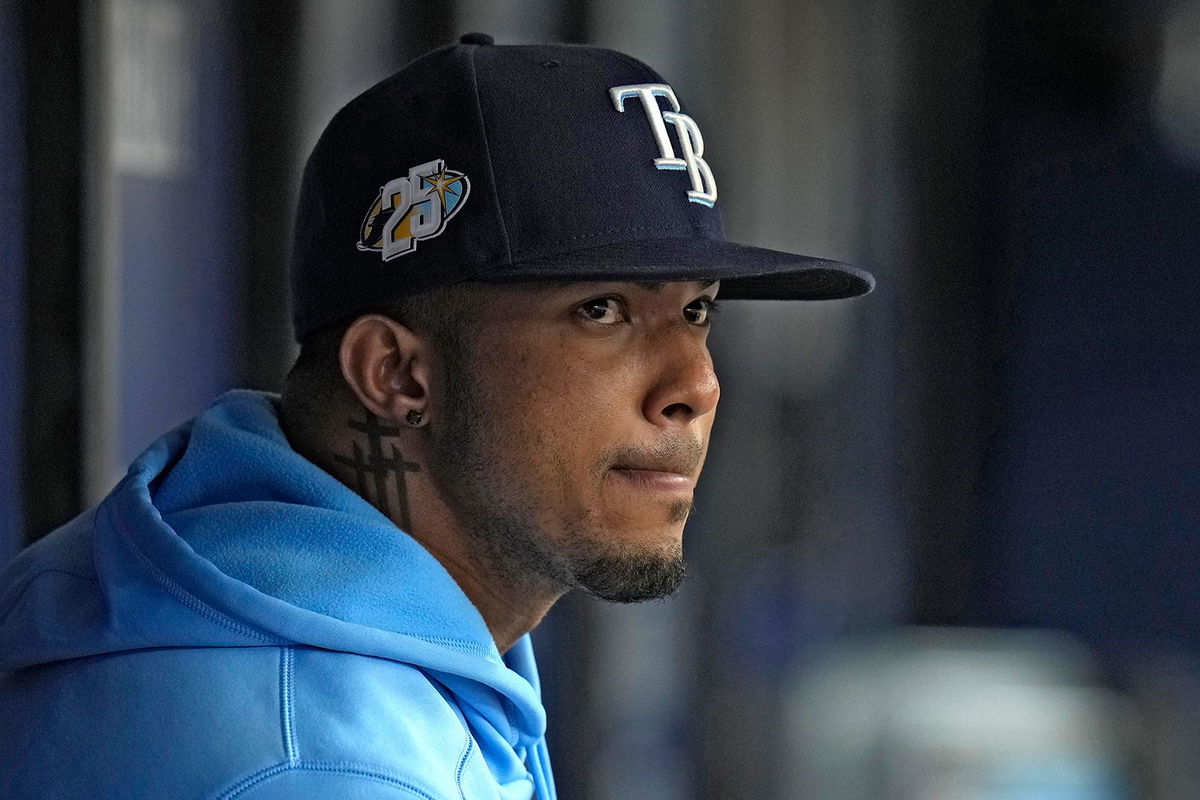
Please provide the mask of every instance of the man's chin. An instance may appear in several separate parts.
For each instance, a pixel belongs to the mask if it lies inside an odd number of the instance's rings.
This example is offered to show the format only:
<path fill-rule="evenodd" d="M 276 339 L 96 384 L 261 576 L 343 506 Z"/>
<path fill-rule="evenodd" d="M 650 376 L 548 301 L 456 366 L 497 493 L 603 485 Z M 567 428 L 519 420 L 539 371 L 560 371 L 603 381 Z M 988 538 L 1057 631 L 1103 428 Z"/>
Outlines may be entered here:
<path fill-rule="evenodd" d="M 616 554 L 594 555 L 583 563 L 576 563 L 575 574 L 577 586 L 592 595 L 606 601 L 620 603 L 633 603 L 664 598 L 674 593 L 684 581 L 686 571 L 681 549 L 673 548 L 668 552 L 631 552 Z"/>

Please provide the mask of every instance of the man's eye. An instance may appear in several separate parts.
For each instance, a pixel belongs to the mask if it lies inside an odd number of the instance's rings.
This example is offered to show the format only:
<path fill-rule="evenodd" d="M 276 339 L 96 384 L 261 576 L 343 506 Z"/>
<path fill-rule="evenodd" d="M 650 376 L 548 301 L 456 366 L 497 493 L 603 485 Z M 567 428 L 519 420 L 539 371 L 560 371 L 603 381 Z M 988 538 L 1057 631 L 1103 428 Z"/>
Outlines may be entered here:
<path fill-rule="evenodd" d="M 601 324 L 615 324 L 627 320 L 619 299 L 610 297 L 590 300 L 580 305 L 577 309 L 577 313 L 590 321 Z"/>
<path fill-rule="evenodd" d="M 690 324 L 697 325 L 706 325 L 710 323 L 709 316 L 717 310 L 717 305 L 715 301 L 707 298 L 701 298 L 694 301 L 684 308 L 684 316 Z"/>

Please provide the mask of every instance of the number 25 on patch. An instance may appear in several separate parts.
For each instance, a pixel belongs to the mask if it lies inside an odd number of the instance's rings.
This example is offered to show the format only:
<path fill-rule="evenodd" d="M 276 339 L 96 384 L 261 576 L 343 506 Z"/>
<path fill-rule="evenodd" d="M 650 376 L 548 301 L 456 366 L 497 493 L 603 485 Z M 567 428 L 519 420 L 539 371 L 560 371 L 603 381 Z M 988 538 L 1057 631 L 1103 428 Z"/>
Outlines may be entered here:
<path fill-rule="evenodd" d="M 384 185 L 364 219 L 357 246 L 359 250 L 381 252 L 383 262 L 413 252 L 418 241 L 434 238 L 443 232 L 447 223 L 464 204 L 470 189 L 469 181 L 463 173 L 446 169 L 442 158 L 411 168 L 407 176 L 393 179 Z"/>

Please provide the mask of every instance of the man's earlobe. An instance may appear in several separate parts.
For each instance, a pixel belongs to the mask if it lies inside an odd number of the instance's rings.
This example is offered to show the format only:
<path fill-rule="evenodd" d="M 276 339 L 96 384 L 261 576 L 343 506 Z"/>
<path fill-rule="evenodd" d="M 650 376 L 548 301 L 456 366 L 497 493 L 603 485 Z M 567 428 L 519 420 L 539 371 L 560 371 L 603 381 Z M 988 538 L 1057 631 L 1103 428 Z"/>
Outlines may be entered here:
<path fill-rule="evenodd" d="M 374 314 L 360 317 L 349 326 L 341 341 L 339 359 L 342 375 L 361 403 L 372 413 L 383 418 L 408 422 L 409 412 L 415 411 L 423 417 L 428 395 L 427 352 L 425 342 L 403 324 L 385 316 Z"/>

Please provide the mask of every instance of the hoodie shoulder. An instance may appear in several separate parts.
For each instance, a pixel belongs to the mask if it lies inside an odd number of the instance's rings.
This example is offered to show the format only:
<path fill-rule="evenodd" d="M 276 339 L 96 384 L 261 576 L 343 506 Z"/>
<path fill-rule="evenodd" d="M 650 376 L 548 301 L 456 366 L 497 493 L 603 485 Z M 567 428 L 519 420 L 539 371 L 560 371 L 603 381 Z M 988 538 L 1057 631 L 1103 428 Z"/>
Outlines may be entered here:
<path fill-rule="evenodd" d="M 90 533 L 96 512 L 96 508 L 90 508 L 19 552 L 0 573 L 0 620 L 4 617 L 37 579 L 46 574 L 61 574 L 92 582 L 97 580 L 91 554 Z"/>
<path fill-rule="evenodd" d="M 92 555 L 91 534 L 96 509 L 89 509 L 58 529 L 21 551 L 0 574 L 0 669 L 15 666 L 12 662 L 23 643 L 40 640 L 43 631 L 29 629 L 53 618 L 58 634 L 65 638 L 93 627 L 104 610 Z"/>

